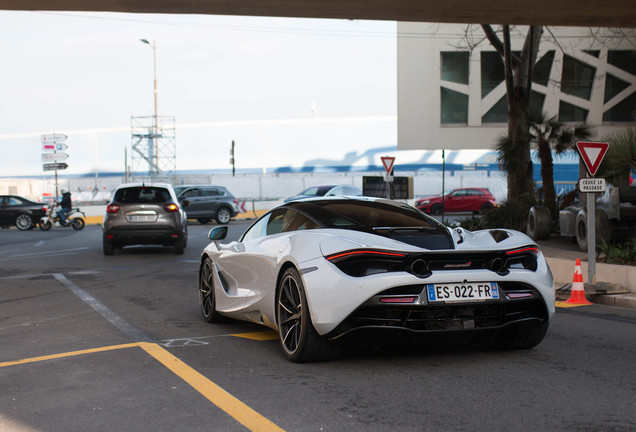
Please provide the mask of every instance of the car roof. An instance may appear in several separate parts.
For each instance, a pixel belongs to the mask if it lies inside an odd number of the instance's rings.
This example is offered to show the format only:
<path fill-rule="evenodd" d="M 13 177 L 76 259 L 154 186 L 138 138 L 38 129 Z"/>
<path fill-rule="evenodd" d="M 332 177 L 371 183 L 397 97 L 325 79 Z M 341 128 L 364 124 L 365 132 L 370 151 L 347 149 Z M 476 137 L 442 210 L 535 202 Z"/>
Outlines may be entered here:
<path fill-rule="evenodd" d="M 155 183 L 151 182 L 145 182 L 141 183 L 127 183 L 121 184 L 116 188 L 118 189 L 122 188 L 139 187 L 162 187 L 172 189 L 173 187 L 171 184 L 167 183 L 163 183 L 159 182 Z"/>

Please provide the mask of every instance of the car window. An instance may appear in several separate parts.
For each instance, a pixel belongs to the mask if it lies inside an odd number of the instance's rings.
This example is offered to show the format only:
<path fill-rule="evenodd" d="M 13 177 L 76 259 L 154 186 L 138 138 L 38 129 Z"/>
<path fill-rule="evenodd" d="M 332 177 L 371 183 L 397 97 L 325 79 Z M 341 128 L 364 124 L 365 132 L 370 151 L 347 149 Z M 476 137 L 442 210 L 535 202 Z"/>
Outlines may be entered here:
<path fill-rule="evenodd" d="M 342 187 L 336 187 L 329 191 L 330 192 L 326 195 L 330 196 L 339 195 L 343 195 L 344 188 Z"/>
<path fill-rule="evenodd" d="M 385 227 L 399 228 L 400 227 L 437 227 L 442 225 L 434 219 L 427 216 L 415 209 L 404 205 L 404 207 L 376 202 L 351 201 L 339 201 L 327 202 L 320 204 L 329 212 L 312 212 L 312 216 L 315 216 L 323 224 L 328 227 L 335 228 L 345 228 L 363 225 L 374 228 Z"/>
<path fill-rule="evenodd" d="M 360 190 L 357 188 L 349 186 L 345 186 L 341 189 L 343 190 L 342 194 L 345 195 L 360 195 Z"/>
<path fill-rule="evenodd" d="M 291 211 L 287 213 L 294 216 L 290 223 L 288 223 L 285 229 L 285 232 L 297 231 L 304 230 L 320 228 L 318 224 L 306 216 L 295 211 Z"/>
<path fill-rule="evenodd" d="M 197 188 L 193 188 L 193 189 L 186 190 L 180 197 L 181 198 L 188 198 L 197 197 L 201 195 L 201 190 Z"/>
<path fill-rule="evenodd" d="M 144 204 L 142 203 L 156 204 L 163 203 L 171 199 L 169 191 L 165 188 L 141 186 L 143 187 L 138 187 L 124 188 L 117 190 L 115 195 L 114 200 L 123 204 Z"/>
<path fill-rule="evenodd" d="M 23 204 L 25 203 L 21 200 L 15 197 L 9 197 L 7 205 L 10 206 L 18 206 Z"/>
<path fill-rule="evenodd" d="M 205 196 L 219 196 L 223 195 L 223 192 L 216 188 L 207 188 L 202 190 L 202 195 Z"/>
<path fill-rule="evenodd" d="M 266 215 L 249 228 L 247 232 L 243 236 L 242 241 L 246 241 L 255 239 L 266 236 L 280 233 L 284 231 L 286 227 L 292 220 L 295 212 L 288 209 L 277 209 Z"/>

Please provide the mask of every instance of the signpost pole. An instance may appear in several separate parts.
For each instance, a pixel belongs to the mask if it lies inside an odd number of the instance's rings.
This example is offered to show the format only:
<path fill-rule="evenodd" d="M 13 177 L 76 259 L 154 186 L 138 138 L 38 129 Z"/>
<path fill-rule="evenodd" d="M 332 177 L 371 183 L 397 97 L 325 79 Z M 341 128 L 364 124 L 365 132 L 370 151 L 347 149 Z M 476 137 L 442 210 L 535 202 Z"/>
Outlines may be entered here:
<path fill-rule="evenodd" d="M 596 264 L 595 257 L 596 259 L 595 250 L 596 241 L 595 230 L 595 193 L 589 193 L 587 202 L 588 224 L 587 222 L 588 230 L 588 282 L 592 284 L 596 283 Z"/>

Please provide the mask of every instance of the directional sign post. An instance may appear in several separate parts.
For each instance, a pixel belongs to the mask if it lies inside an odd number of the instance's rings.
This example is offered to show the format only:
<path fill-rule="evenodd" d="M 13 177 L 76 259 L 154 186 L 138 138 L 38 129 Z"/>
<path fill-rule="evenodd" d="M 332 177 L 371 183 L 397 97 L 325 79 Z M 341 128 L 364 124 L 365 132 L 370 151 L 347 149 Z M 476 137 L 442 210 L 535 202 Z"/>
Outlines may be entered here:
<path fill-rule="evenodd" d="M 576 145 L 577 150 L 589 174 L 593 178 L 579 179 L 579 188 L 580 192 L 589 193 L 587 200 L 587 229 L 588 251 L 588 280 L 591 284 L 596 282 L 596 258 L 595 249 L 596 245 L 595 206 L 595 192 L 601 192 L 605 190 L 605 179 L 595 179 L 594 177 L 609 147 L 609 143 L 599 142 L 588 142 L 578 141 Z"/>
<path fill-rule="evenodd" d="M 68 159 L 69 155 L 63 152 L 68 148 L 68 145 L 64 143 L 68 137 L 63 134 L 49 134 L 41 135 L 42 149 L 42 154 L 43 170 L 46 171 L 55 170 L 55 179 L 56 197 L 59 195 L 58 190 L 58 176 L 57 171 L 61 169 L 65 169 L 69 166 L 66 163 L 60 162 Z"/>
<path fill-rule="evenodd" d="M 391 188 L 390 184 L 393 180 L 392 174 L 395 157 L 383 156 L 385 157 L 381 157 L 381 160 L 386 172 L 384 179 L 386 183 L 386 190 L 387 198 L 391 200 Z"/>

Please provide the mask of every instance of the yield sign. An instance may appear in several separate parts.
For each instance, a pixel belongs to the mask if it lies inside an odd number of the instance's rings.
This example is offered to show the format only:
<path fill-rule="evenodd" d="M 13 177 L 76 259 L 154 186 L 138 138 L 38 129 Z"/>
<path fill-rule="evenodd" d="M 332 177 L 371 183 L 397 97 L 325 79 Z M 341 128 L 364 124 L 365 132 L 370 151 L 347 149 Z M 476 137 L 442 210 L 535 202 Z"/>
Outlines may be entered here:
<path fill-rule="evenodd" d="M 576 143 L 576 147 L 590 175 L 594 177 L 602 161 L 604 156 L 608 149 L 609 145 L 608 143 L 600 142 L 582 142 L 580 141 Z"/>
<path fill-rule="evenodd" d="M 385 156 L 380 158 L 384 167 L 388 175 L 391 175 L 392 170 L 395 159 L 395 157 L 391 157 Z"/>

